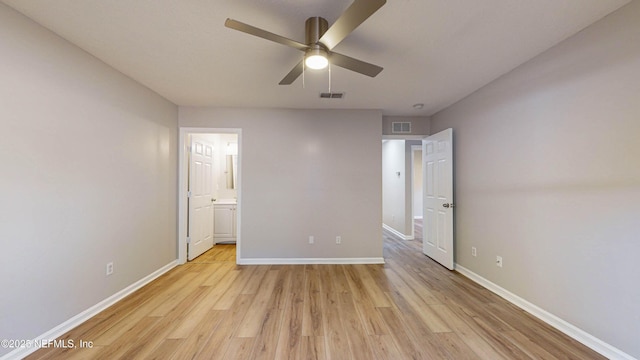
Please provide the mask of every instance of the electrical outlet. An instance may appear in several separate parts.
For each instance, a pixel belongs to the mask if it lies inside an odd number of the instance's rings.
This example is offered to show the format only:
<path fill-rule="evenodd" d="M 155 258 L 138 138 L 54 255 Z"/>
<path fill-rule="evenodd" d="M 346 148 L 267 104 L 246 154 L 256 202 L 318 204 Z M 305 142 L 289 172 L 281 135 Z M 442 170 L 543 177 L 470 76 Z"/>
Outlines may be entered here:
<path fill-rule="evenodd" d="M 314 236 L 309 236 L 308 241 L 309 244 L 314 244 Z"/>
<path fill-rule="evenodd" d="M 106 274 L 107 276 L 112 275 L 114 270 L 113 266 L 113 262 L 110 262 L 106 264 Z"/>
<path fill-rule="evenodd" d="M 496 259 L 496 266 L 500 267 L 501 269 L 503 266 L 503 260 L 501 256 L 497 256 Z"/>
<path fill-rule="evenodd" d="M 341 236 L 336 236 L 336 244 L 341 244 Z"/>
<path fill-rule="evenodd" d="M 471 247 L 471 253 L 473 257 L 476 257 L 477 255 L 477 251 L 476 247 Z"/>

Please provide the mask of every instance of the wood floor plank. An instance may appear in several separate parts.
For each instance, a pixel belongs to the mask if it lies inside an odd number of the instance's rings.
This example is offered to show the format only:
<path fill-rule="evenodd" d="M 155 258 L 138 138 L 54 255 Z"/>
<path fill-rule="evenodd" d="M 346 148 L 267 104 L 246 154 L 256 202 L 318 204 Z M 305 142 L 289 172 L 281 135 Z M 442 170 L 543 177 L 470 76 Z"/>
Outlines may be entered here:
<path fill-rule="evenodd" d="M 375 307 L 389 307 L 391 306 L 388 300 L 383 291 L 373 279 L 367 265 L 353 265 L 358 273 L 364 285 L 365 290 L 369 295 Z"/>
<path fill-rule="evenodd" d="M 422 359 L 427 357 L 422 354 L 419 347 L 411 339 L 405 324 L 400 317 L 396 316 L 393 308 L 377 308 L 376 310 L 380 313 L 382 317 L 389 329 L 389 333 L 401 354 L 401 358 L 406 359 Z"/>
<path fill-rule="evenodd" d="M 194 281 L 199 273 L 187 272 L 180 279 L 160 293 L 148 301 L 143 303 L 126 313 L 126 315 L 113 317 L 113 325 L 105 328 L 103 333 L 93 335 L 96 337 L 91 338 L 95 345 L 108 345 L 118 338 L 131 327 L 131 323 L 134 323 L 147 316 L 150 312 L 183 288 L 190 281 Z"/>
<path fill-rule="evenodd" d="M 206 316 L 214 307 L 214 305 L 228 289 L 239 273 L 236 271 L 228 271 L 224 277 L 219 282 L 216 286 L 208 287 L 208 291 L 205 299 L 202 301 L 191 311 L 190 316 L 186 317 L 179 323 L 175 325 L 173 331 L 170 333 L 169 338 L 186 338 L 200 322 L 202 318 Z"/>
<path fill-rule="evenodd" d="M 149 332 L 151 328 L 161 321 L 161 318 L 157 317 L 145 317 L 136 323 L 135 323 L 120 336 L 110 344 L 106 346 L 95 356 L 92 358 L 99 360 L 105 359 L 103 360 L 122 358 L 124 353 L 134 346 L 139 343 L 140 339 Z"/>
<path fill-rule="evenodd" d="M 305 271 L 307 284 L 306 285 L 308 292 L 321 292 L 322 290 L 319 271 L 320 266 L 315 264 L 309 265 L 304 268 Z"/>
<path fill-rule="evenodd" d="M 294 266 L 290 265 L 284 265 L 278 269 L 278 276 L 276 279 L 270 299 L 267 307 L 270 308 L 284 309 L 287 299 L 289 292 L 290 294 L 291 288 L 292 274 L 294 271 Z"/>
<path fill-rule="evenodd" d="M 260 266 L 256 267 L 254 272 L 248 280 L 245 286 L 240 293 L 244 294 L 256 294 L 262 282 L 264 277 L 270 269 L 270 266 Z"/>
<path fill-rule="evenodd" d="M 214 305 L 214 310 L 229 310 L 232 305 L 240 294 L 249 281 L 253 276 L 258 267 L 254 266 L 250 266 L 244 268 L 240 270 L 232 270 L 238 274 L 235 279 L 229 287 L 224 293 L 221 297 Z"/>
<path fill-rule="evenodd" d="M 296 266 L 292 266 L 292 270 L 290 286 L 290 292 L 300 293 L 304 293 L 305 289 L 306 265 L 298 265 Z"/>
<path fill-rule="evenodd" d="M 315 266 L 305 266 L 305 284 L 303 310 L 303 325 L 302 336 L 324 336 L 324 324 L 322 308 L 322 296 L 319 275 Z"/>
<path fill-rule="evenodd" d="M 502 335 L 514 344 L 531 358 L 534 359 L 557 360 L 555 359 L 559 359 L 553 355 L 546 350 L 523 335 L 519 332 L 514 330 L 512 331 L 508 331 L 502 332 Z"/>
<path fill-rule="evenodd" d="M 149 328 L 149 330 L 136 341 L 134 345 L 127 350 L 122 357 L 126 359 L 143 358 L 149 356 L 153 351 L 163 340 L 167 338 L 172 329 L 172 324 L 177 323 L 189 315 L 194 306 L 204 299 L 210 289 L 202 287 L 197 287 L 186 296 L 184 298 L 170 313 L 165 316 L 161 317 L 159 321 Z"/>
<path fill-rule="evenodd" d="M 197 289 L 203 293 L 202 300 L 193 305 L 193 307 L 189 309 L 189 314 L 180 318 L 173 324 L 170 332 L 167 338 L 177 339 L 178 338 L 186 338 L 200 322 L 202 318 L 208 314 L 214 303 L 217 298 L 215 292 L 215 288 L 211 287 L 200 287 Z"/>
<path fill-rule="evenodd" d="M 399 296 L 403 297 L 409 305 L 413 308 L 415 313 L 419 316 L 432 332 L 451 332 L 452 330 L 432 308 L 431 305 L 426 304 L 393 269 L 385 269 L 385 271 L 397 290 Z"/>
<path fill-rule="evenodd" d="M 171 357 L 167 355 L 164 359 L 170 358 L 173 360 L 182 360 L 193 359 L 199 353 L 211 336 L 213 332 L 217 329 L 219 324 L 224 317 L 225 313 L 224 311 L 216 310 L 209 310 L 208 313 L 200 315 L 199 320 L 192 332 L 183 338 L 176 338 L 176 340 L 180 339 L 184 340 L 180 344 L 179 351 L 175 352 L 175 355 Z M 171 335 L 166 339 L 171 340 Z"/>
<path fill-rule="evenodd" d="M 392 339 L 391 335 L 369 335 L 369 342 L 375 355 L 375 358 L 379 360 L 394 359 L 409 359 L 400 352 L 396 346 L 393 339 Z"/>
<path fill-rule="evenodd" d="M 406 282 L 407 286 L 411 288 L 426 304 L 431 305 L 441 304 L 442 302 L 417 279 L 413 275 L 408 272 L 394 260 L 386 260 L 392 265 L 393 269 L 404 282 Z M 389 286 L 393 289 L 393 284 Z"/>
<path fill-rule="evenodd" d="M 147 360 L 163 360 L 170 359 L 175 354 L 178 349 L 182 349 L 185 339 L 165 339 L 149 356 L 144 359 Z"/>
<path fill-rule="evenodd" d="M 342 322 L 339 303 L 338 294 L 334 292 L 329 293 L 322 293 L 322 310 L 325 322 L 324 326 L 325 352 L 328 359 L 349 359 L 351 358 L 349 345 L 346 332 Z"/>
<path fill-rule="evenodd" d="M 470 348 L 466 344 L 457 334 L 453 332 L 447 333 L 439 333 L 435 334 L 441 344 L 442 343 L 447 350 L 451 355 L 453 359 L 458 360 L 474 360 L 478 358 L 478 355 Z"/>
<path fill-rule="evenodd" d="M 485 341 L 482 336 L 481 336 L 472 329 L 468 322 L 463 319 L 459 314 L 454 313 L 451 309 L 444 305 L 440 305 L 438 311 L 446 321 L 447 323 L 462 340 L 482 359 L 505 359 L 505 357 L 490 344 Z"/>
<path fill-rule="evenodd" d="M 284 310 L 274 307 L 268 309 L 254 343 L 250 359 L 259 360 L 269 360 L 274 359 L 280 335 L 283 318 Z"/>
<path fill-rule="evenodd" d="M 223 319 L 213 331 L 211 335 L 195 358 L 202 359 L 223 359 L 231 340 L 239 325 L 253 301 L 253 296 L 249 294 L 240 294 L 232 305 L 229 310 L 225 311 Z"/>
<path fill-rule="evenodd" d="M 304 294 L 294 292 L 289 294 L 284 313 L 283 322 L 277 344 L 275 358 L 284 360 L 291 359 L 298 359 L 301 355 L 302 326 L 303 310 Z"/>
<path fill-rule="evenodd" d="M 380 335 L 387 334 L 387 328 L 378 313 L 368 293 L 365 289 L 365 285 L 359 277 L 357 272 L 353 266 L 348 265 L 343 267 L 344 274 L 352 294 L 357 311 L 365 327 L 367 334 L 372 335 Z"/>
<path fill-rule="evenodd" d="M 253 343 L 255 342 L 255 338 L 251 338 L 247 337 L 241 338 L 235 337 L 230 340 L 230 343 L 224 356 L 224 360 L 242 360 L 251 359 L 250 355 L 253 347 Z"/>
<path fill-rule="evenodd" d="M 345 266 L 351 266 L 349 265 L 328 265 L 331 272 L 331 276 L 333 280 L 336 292 L 340 293 L 349 292 L 351 291 L 350 286 L 344 271 Z"/>
<path fill-rule="evenodd" d="M 368 360 L 374 358 L 373 348 L 369 345 L 366 332 L 360 318 L 357 313 L 351 294 L 342 292 L 344 293 L 337 293 L 339 303 L 340 315 L 349 342 L 349 346 L 353 359 L 359 359 Z"/>
<path fill-rule="evenodd" d="M 318 271 L 319 275 L 321 291 L 325 293 L 332 292 L 336 292 L 336 289 L 330 267 L 331 265 L 326 266 L 322 266 L 318 267 Z"/>
<path fill-rule="evenodd" d="M 303 336 L 301 342 L 301 355 L 300 359 L 307 360 L 322 360 L 329 359 L 326 354 L 326 348 L 325 341 L 324 337 L 320 336 Z"/>
<path fill-rule="evenodd" d="M 513 328 L 542 346 L 546 349 L 554 354 L 565 354 L 566 358 L 573 359 L 607 359 L 588 348 L 580 345 L 577 341 L 572 339 L 538 320 L 511 304 L 506 303 L 501 305 L 493 304 L 488 305 L 492 310 L 495 313 L 514 327 Z M 476 320 L 477 324 L 481 321 Z"/>
<path fill-rule="evenodd" d="M 367 266 L 372 278 L 381 290 L 385 293 L 390 291 L 390 283 L 388 279 L 384 273 L 384 268 L 389 265 L 383 264 L 371 264 Z"/>
<path fill-rule="evenodd" d="M 200 286 L 200 284 L 206 279 L 201 276 L 198 276 L 202 273 L 198 272 L 193 272 L 195 276 L 177 291 L 172 294 L 166 299 L 158 306 L 153 309 L 148 315 L 151 316 L 164 316 L 168 314 L 171 310 L 175 308 L 177 304 L 183 301 L 191 292 L 193 290 Z"/>
<path fill-rule="evenodd" d="M 406 334 L 420 354 L 420 359 L 453 359 L 443 344 L 438 343 L 437 339 L 432 331 L 411 306 L 407 301 L 396 293 L 392 292 L 388 295 L 398 307 L 389 308 L 392 312 L 392 316 L 399 319 L 407 329 Z"/>
<path fill-rule="evenodd" d="M 251 306 L 239 326 L 236 336 L 239 337 L 256 337 L 263 323 L 263 320 L 267 314 L 268 305 L 274 289 L 280 270 L 269 270 L 265 276 L 259 288 L 255 294 L 253 302 Z"/>
<path fill-rule="evenodd" d="M 217 262 L 212 264 L 209 271 L 205 271 L 208 273 L 211 271 L 211 274 L 199 285 L 204 286 L 214 286 L 218 285 L 222 278 L 230 271 L 235 268 L 234 264 L 222 262 Z M 202 266 L 207 266 L 206 264 Z"/>

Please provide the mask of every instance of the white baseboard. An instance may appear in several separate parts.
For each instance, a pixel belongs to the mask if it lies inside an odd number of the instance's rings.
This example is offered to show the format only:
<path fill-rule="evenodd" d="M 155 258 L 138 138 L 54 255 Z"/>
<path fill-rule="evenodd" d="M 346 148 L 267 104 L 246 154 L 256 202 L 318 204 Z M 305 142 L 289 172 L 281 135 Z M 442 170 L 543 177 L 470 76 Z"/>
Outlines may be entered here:
<path fill-rule="evenodd" d="M 52 329 L 32 340 L 31 343 L 56 339 L 122 299 L 149 283 L 178 265 L 177 259 L 166 265 L 111 296 L 78 314 Z M 30 348 L 18 348 L 0 357 L 0 360 L 17 360 L 22 359 L 32 353 L 40 349 L 36 347 Z"/>
<path fill-rule="evenodd" d="M 459 264 L 455 264 L 455 270 L 461 274 L 491 291 L 508 301 L 541 320 L 572 338 L 604 356 L 610 359 L 629 360 L 638 360 L 630 355 L 597 338 L 562 319 L 512 293 L 496 284 L 465 268 Z"/>
<path fill-rule="evenodd" d="M 291 265 L 314 264 L 385 264 L 384 258 L 380 257 L 375 257 L 373 258 L 252 258 L 238 259 L 238 265 Z"/>
<path fill-rule="evenodd" d="M 390 232 L 396 236 L 403 240 L 413 240 L 415 236 L 411 235 L 405 235 L 389 226 L 383 223 L 382 225 L 384 229 Z"/>

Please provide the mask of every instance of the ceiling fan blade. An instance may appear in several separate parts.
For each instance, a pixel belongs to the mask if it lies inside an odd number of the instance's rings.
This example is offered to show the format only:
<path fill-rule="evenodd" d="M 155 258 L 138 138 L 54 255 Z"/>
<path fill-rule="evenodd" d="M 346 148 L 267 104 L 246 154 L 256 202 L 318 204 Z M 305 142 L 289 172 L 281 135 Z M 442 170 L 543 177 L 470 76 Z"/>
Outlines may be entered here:
<path fill-rule="evenodd" d="M 383 69 L 383 68 L 373 64 L 367 63 L 363 61 L 352 58 L 348 56 L 333 52 L 329 53 L 329 60 L 331 64 L 365 75 L 372 77 L 374 77 L 380 73 Z"/>
<path fill-rule="evenodd" d="M 369 17 L 385 4 L 387 0 L 355 0 L 350 6 L 322 36 L 318 41 L 330 50 L 332 49 Z"/>
<path fill-rule="evenodd" d="M 280 81 L 279 85 L 289 85 L 293 83 L 302 73 L 303 71 L 303 59 Z"/>
<path fill-rule="evenodd" d="M 226 27 L 259 37 L 265 39 L 285 45 L 303 51 L 309 49 L 309 46 L 301 43 L 281 36 L 258 28 L 252 26 L 229 18 L 225 22 Z"/>

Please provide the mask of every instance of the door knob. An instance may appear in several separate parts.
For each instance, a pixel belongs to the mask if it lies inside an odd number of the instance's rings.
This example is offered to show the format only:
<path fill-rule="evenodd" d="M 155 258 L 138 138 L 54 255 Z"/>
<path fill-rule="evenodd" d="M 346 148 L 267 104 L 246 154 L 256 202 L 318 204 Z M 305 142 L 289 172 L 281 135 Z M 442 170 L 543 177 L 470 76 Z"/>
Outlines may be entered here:
<path fill-rule="evenodd" d="M 443 207 L 448 208 L 453 208 L 454 206 L 454 204 L 452 203 L 447 203 L 443 204 Z"/>

